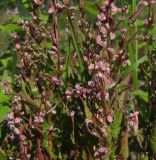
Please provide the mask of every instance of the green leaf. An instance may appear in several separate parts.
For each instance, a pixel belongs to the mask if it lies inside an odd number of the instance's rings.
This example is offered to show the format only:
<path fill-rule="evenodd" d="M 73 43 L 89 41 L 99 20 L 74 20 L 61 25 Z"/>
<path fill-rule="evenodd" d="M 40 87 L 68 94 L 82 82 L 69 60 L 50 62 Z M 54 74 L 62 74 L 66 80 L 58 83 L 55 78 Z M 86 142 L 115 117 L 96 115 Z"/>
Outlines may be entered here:
<path fill-rule="evenodd" d="M 13 58 L 11 56 L 10 57 L 3 59 L 1 59 L 1 64 L 2 62 L 3 66 L 7 68 L 8 67 L 11 62 L 12 64 Z"/>
<path fill-rule="evenodd" d="M 70 31 L 71 29 L 72 37 L 75 49 L 77 53 L 78 56 L 79 66 L 82 74 L 84 68 L 83 63 L 82 54 L 80 50 L 80 48 L 78 44 L 77 38 L 74 27 L 72 20 L 68 12 L 67 14 L 69 25 Z"/>
<path fill-rule="evenodd" d="M 132 64 L 125 69 L 125 72 L 124 70 L 122 77 L 123 75 L 123 79 L 125 77 L 130 73 L 135 71 L 140 64 L 146 61 L 147 61 L 147 55 L 144 56 L 137 61 L 137 62 Z"/>
<path fill-rule="evenodd" d="M 26 20 L 30 20 L 32 18 L 29 16 L 24 15 L 26 16 L 24 16 L 18 15 L 14 15 L 10 17 L 10 19 L 13 24 L 16 23 L 19 19 Z"/>
<path fill-rule="evenodd" d="M 6 153 L 0 148 L 0 160 L 8 160 Z"/>
<path fill-rule="evenodd" d="M 134 95 L 139 97 L 146 102 L 148 102 L 148 92 L 145 92 L 139 89 L 137 91 L 136 89 L 133 93 Z"/>
<path fill-rule="evenodd" d="M 7 81 L 12 82 L 12 77 L 10 76 L 8 71 L 6 70 L 5 70 L 2 76 L 1 81 L 2 82 Z"/>
<path fill-rule="evenodd" d="M 86 2 L 85 5 L 85 7 L 86 11 L 87 11 L 92 14 L 96 16 L 97 16 L 99 12 L 95 4 L 95 3 L 90 2 Z"/>
<path fill-rule="evenodd" d="M 110 160 L 109 156 L 108 156 L 104 158 L 106 159 L 104 160 Z"/>
<path fill-rule="evenodd" d="M 114 120 L 110 127 L 111 127 L 112 136 L 115 137 L 117 137 L 120 131 L 120 126 L 122 119 L 122 117 L 123 113 L 121 112 L 115 112 L 114 116 Z"/>
<path fill-rule="evenodd" d="M 128 141 L 128 131 L 125 131 L 125 132 L 122 138 L 121 143 L 120 155 L 122 156 L 122 160 L 127 160 L 128 156 L 129 156 L 129 152 Z"/>
<path fill-rule="evenodd" d="M 40 14 L 40 20 L 43 22 L 47 22 L 48 20 L 48 16 L 43 14 Z"/>
<path fill-rule="evenodd" d="M 70 74 L 69 71 L 70 71 L 71 57 L 71 52 L 72 54 L 71 49 L 70 41 L 69 40 L 68 48 L 66 54 L 66 62 L 65 67 L 66 73 L 65 78 L 67 79 Z"/>
<path fill-rule="evenodd" d="M 11 101 L 11 96 L 6 94 L 1 91 L 0 92 L 1 92 L 0 95 L 0 101 L 1 105 L 3 103 L 9 103 L 10 99 Z"/>
<path fill-rule="evenodd" d="M 150 144 L 150 148 L 154 155 L 155 153 L 156 155 L 156 125 L 152 130 L 152 132 L 149 139 Z"/>
<path fill-rule="evenodd" d="M 2 56 L 2 52 L 6 50 L 8 48 L 9 42 L 8 35 L 5 33 L 0 31 L 0 52 Z"/>
<path fill-rule="evenodd" d="M 2 86 L 0 86 L 0 103 L 9 103 L 10 99 L 11 101 L 11 96 L 4 93 L 3 92 L 4 87 Z M 6 81 L 10 81 L 11 83 L 12 79 L 9 75 L 7 71 L 5 70 L 2 76 L 1 81 L 2 82 Z"/>
<path fill-rule="evenodd" d="M 0 30 L 3 30 L 1 31 L 9 33 L 16 30 L 20 30 L 22 28 L 17 24 L 8 24 L 4 26 L 0 25 Z"/>
<path fill-rule="evenodd" d="M 92 119 L 92 113 L 88 107 L 86 101 L 83 101 L 85 112 L 86 115 L 88 119 Z"/>
<path fill-rule="evenodd" d="M 136 26 L 140 27 L 144 25 L 144 21 L 139 19 L 137 19 L 135 23 Z"/>
<path fill-rule="evenodd" d="M 8 102 L 8 105 L 11 99 L 11 96 L 4 93 L 3 92 L 3 88 L 5 87 L 1 86 L 0 89 L 0 123 L 3 121 L 4 117 L 8 114 L 10 110 L 9 106 L 6 105 Z M 5 71 L 2 76 L 1 81 L 2 82 L 6 81 L 7 80 L 11 82 L 11 77 L 9 75 L 7 71 Z M 2 105 L 4 104 L 5 102 L 5 105 Z"/>
<path fill-rule="evenodd" d="M 4 119 L 7 114 L 9 113 L 10 109 L 8 106 L 4 106 L 0 105 L 0 123 L 3 122 Z"/>

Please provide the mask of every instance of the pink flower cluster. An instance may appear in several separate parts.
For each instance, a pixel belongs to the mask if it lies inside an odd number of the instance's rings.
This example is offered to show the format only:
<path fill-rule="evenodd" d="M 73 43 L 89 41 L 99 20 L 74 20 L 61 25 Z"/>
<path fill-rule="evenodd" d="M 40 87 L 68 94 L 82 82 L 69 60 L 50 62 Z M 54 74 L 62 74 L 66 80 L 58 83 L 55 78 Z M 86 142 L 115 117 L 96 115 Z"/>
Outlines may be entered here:
<path fill-rule="evenodd" d="M 65 93 L 68 100 L 69 99 L 72 97 L 79 98 L 77 97 L 82 98 L 88 98 L 86 97 L 90 95 L 88 94 L 91 94 L 91 90 L 88 88 L 83 87 L 79 84 L 76 84 L 74 88 L 75 89 L 67 89 Z"/>
<path fill-rule="evenodd" d="M 19 135 L 20 133 L 19 129 L 18 128 L 18 124 L 23 120 L 21 118 L 17 117 L 15 117 L 14 112 L 10 112 L 5 119 L 5 121 L 6 121 L 8 126 L 12 132 L 16 135 Z"/>
<path fill-rule="evenodd" d="M 113 27 L 113 24 L 111 20 L 110 15 L 113 15 L 120 11 L 120 9 L 116 6 L 114 2 L 112 2 L 105 0 L 107 1 L 104 1 L 102 8 L 101 6 L 101 11 L 98 16 L 98 20 L 97 23 L 96 23 L 99 28 L 100 33 L 98 34 L 96 38 L 96 42 L 99 46 L 103 47 L 107 47 L 108 43 L 108 38 L 109 36 L 110 40 L 114 40 L 116 35 L 115 34 Z"/>
<path fill-rule="evenodd" d="M 34 116 L 34 123 L 39 124 L 43 124 L 44 123 L 44 119 L 45 113 L 39 112 L 41 113 L 39 113 Z"/>
<path fill-rule="evenodd" d="M 108 56 L 111 62 L 115 62 L 115 60 L 118 64 L 122 64 L 123 67 L 127 66 L 129 63 L 129 61 L 127 59 L 127 53 L 126 51 L 122 49 L 118 50 L 113 48 L 111 44 L 113 44 L 115 43 L 114 39 L 115 39 L 118 32 L 121 37 L 121 44 L 122 42 L 123 44 L 127 37 L 127 31 L 124 27 L 122 28 L 117 28 L 116 19 L 115 21 L 114 15 L 118 13 L 122 14 L 120 18 L 119 17 L 120 21 L 123 21 L 124 19 L 124 15 L 128 13 L 128 7 L 126 6 L 119 8 L 116 6 L 115 1 L 113 1 L 105 0 L 103 4 L 100 11 L 96 24 L 98 28 L 98 32 L 96 38 L 96 44 L 100 47 L 96 47 L 98 48 L 98 52 L 100 53 L 100 51 L 106 50 L 108 54 Z M 108 76 L 104 76 L 106 77 L 102 77 L 106 80 L 108 80 Z M 99 76 L 102 76 L 101 72 L 100 74 L 99 72 Z M 113 63 L 111 63 L 111 66 L 113 66 Z M 109 80 L 108 83 L 110 83 Z"/>
<path fill-rule="evenodd" d="M 3 81 L 5 82 L 0 82 L 0 85 L 3 89 L 3 93 L 10 94 L 14 91 L 12 89 L 9 85 L 11 83 L 8 81 Z"/>
<path fill-rule="evenodd" d="M 96 117 L 101 123 L 105 124 L 105 127 L 107 127 L 106 123 L 106 119 L 108 123 L 112 123 L 114 118 L 113 117 L 113 111 L 112 109 L 110 113 L 106 115 L 103 109 L 104 108 L 100 108 L 97 113 Z"/>
<path fill-rule="evenodd" d="M 138 118 L 139 112 L 138 111 L 134 111 L 136 112 L 132 113 L 128 116 L 127 117 L 127 125 L 128 131 L 132 131 L 137 132 L 139 123 Z"/>
<path fill-rule="evenodd" d="M 19 129 L 20 125 L 22 122 L 23 121 L 21 117 L 25 114 L 24 113 L 22 110 L 21 97 L 17 95 L 15 95 L 12 99 L 12 109 L 9 114 L 5 117 L 5 121 L 10 129 L 15 135 L 20 135 L 20 131 Z"/>
<path fill-rule="evenodd" d="M 94 64 L 93 63 L 88 66 L 88 68 L 92 73 L 93 71 L 93 73 L 95 77 L 95 82 L 93 82 L 93 80 L 92 79 L 92 83 L 97 83 L 97 81 L 101 80 L 100 79 L 104 82 L 106 87 L 110 85 L 111 85 L 110 74 L 110 68 L 109 64 L 105 61 L 103 60 L 101 60 L 99 61 Z"/>
<path fill-rule="evenodd" d="M 109 151 L 109 149 L 105 147 L 101 147 L 95 151 L 94 156 L 95 160 L 101 160 L 105 158 Z"/>
<path fill-rule="evenodd" d="M 72 88 L 66 90 L 65 94 L 66 94 L 67 99 L 71 99 L 72 97 L 77 98 L 87 99 L 91 99 L 96 101 L 100 101 L 104 99 L 108 100 L 109 96 L 109 93 L 104 90 L 103 91 L 103 95 L 100 91 L 99 87 L 96 83 L 95 79 L 90 80 L 92 81 L 88 81 L 88 86 L 84 87 L 83 88 L 80 84 L 76 84 L 73 90 Z"/>

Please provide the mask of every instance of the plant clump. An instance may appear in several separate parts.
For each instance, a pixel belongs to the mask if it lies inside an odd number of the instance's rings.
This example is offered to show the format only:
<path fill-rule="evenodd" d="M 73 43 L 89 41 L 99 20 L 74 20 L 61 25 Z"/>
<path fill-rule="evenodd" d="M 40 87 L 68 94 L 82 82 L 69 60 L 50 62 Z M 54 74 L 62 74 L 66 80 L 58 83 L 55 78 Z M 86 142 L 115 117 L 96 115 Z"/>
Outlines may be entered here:
<path fill-rule="evenodd" d="M 8 129 L 6 136 L 3 142 L 2 148 L 10 159 L 21 159 L 25 160 L 32 159 L 44 160 L 57 159 L 88 159 L 105 160 L 121 159 L 126 160 L 135 153 L 134 157 L 140 156 L 146 158 L 155 156 L 156 152 L 153 146 L 156 146 L 156 137 L 154 125 L 155 119 L 150 111 L 153 109 L 151 105 L 155 105 L 152 86 L 140 86 L 135 85 L 139 77 L 150 78 L 150 85 L 155 85 L 154 78 L 154 74 L 146 76 L 146 65 L 150 66 L 147 60 L 152 59 L 151 54 L 154 37 L 150 32 L 154 22 L 153 17 L 153 7 L 156 1 L 144 0 L 140 1 L 135 11 L 131 15 L 131 9 L 128 5 L 123 6 L 119 6 L 115 0 L 105 0 L 101 3 L 93 4 L 98 14 L 94 16 L 94 22 L 88 18 L 88 11 L 84 1 L 78 1 L 77 7 L 72 1 L 59 1 L 55 0 L 48 3 L 48 9 L 44 0 L 32 0 L 32 4 L 31 21 L 21 19 L 17 23 L 22 29 L 19 33 L 13 32 L 15 44 L 14 48 L 18 59 L 16 80 L 16 84 L 13 89 L 17 92 L 12 93 L 12 89 L 6 87 L 4 91 L 12 94 L 11 112 L 5 117 L 4 122 Z M 140 98 L 137 95 L 141 89 L 147 91 L 151 87 L 151 103 L 145 100 L 144 104 L 151 107 L 148 111 L 149 120 L 140 122 L 145 113 L 139 105 Z M 145 19 L 140 28 L 136 28 L 135 22 L 140 18 L 143 9 L 147 9 L 149 13 L 147 19 Z M 137 44 L 144 46 L 138 49 L 140 61 L 137 63 L 132 56 L 136 50 Z M 149 133 L 147 133 L 148 138 L 146 138 L 146 132 L 143 128 L 147 128 L 153 122 Z M 151 67 L 151 73 L 155 73 L 154 69 Z M 147 47 L 149 52 L 146 56 Z M 136 93 L 136 98 L 132 93 Z M 138 67 L 137 72 L 134 70 Z M 140 58 L 144 57 L 144 61 Z"/>

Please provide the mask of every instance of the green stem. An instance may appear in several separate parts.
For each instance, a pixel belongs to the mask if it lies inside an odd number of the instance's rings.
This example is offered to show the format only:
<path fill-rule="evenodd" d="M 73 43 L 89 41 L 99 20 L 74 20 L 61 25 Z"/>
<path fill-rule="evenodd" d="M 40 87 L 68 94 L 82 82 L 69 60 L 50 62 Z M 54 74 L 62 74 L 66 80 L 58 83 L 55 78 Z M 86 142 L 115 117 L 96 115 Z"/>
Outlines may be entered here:
<path fill-rule="evenodd" d="M 72 21 L 68 12 L 67 15 L 69 24 L 69 28 L 70 28 L 73 41 L 75 49 L 77 53 L 78 57 L 79 65 L 81 73 L 82 73 L 84 69 L 82 56 L 78 43 L 76 34 L 74 28 Z"/>
<path fill-rule="evenodd" d="M 134 89 L 138 89 L 139 85 L 138 75 L 138 71 L 137 67 L 134 71 L 133 76 Z M 138 42 L 139 41 L 135 40 L 135 45 L 134 43 L 135 48 L 135 52 L 134 61 L 132 62 L 137 63 L 138 59 L 138 49 L 139 45 L 138 47 Z M 137 8 L 136 4 L 136 0 L 132 0 L 132 9 L 133 13 L 135 13 Z M 135 33 L 137 33 L 138 29 L 137 25 L 135 24 L 134 23 L 135 27 L 134 29 Z"/>

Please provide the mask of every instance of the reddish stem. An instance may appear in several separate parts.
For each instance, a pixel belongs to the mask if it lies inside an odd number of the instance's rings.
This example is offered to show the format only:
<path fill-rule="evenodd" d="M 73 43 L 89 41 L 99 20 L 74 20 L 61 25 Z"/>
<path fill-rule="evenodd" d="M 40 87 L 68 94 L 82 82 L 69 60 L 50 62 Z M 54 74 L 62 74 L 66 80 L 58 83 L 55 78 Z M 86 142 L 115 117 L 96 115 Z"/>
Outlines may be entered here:
<path fill-rule="evenodd" d="M 39 137 L 37 140 L 38 153 L 39 155 L 38 156 L 39 160 L 44 160 L 44 157 L 42 153 L 41 146 L 41 139 Z"/>

